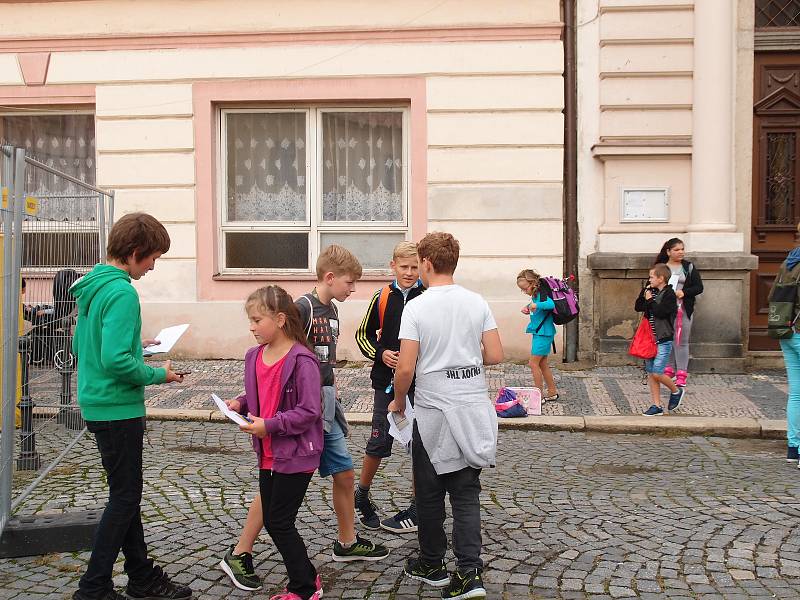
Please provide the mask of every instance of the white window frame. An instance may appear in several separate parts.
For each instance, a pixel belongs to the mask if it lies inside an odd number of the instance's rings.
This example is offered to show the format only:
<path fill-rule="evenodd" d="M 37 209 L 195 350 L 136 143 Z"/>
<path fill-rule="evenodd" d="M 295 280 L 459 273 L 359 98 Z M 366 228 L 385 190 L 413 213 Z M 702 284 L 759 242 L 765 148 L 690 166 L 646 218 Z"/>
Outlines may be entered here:
<path fill-rule="evenodd" d="M 315 273 L 315 263 L 320 251 L 321 234 L 334 233 L 388 233 L 403 234 L 403 239 L 410 240 L 411 207 L 409 186 L 411 177 L 410 154 L 410 115 L 408 107 L 375 105 L 339 106 L 305 104 L 293 106 L 222 108 L 218 109 L 217 171 L 220 175 L 218 179 L 216 209 L 218 238 L 217 242 L 218 272 L 223 275 L 245 275 L 262 276 L 266 274 L 289 276 L 305 276 Z M 323 152 L 322 117 L 326 112 L 402 112 L 402 182 L 403 188 L 401 206 L 403 218 L 397 222 L 366 222 L 352 221 L 322 222 L 322 187 L 323 167 L 321 159 Z M 284 222 L 251 222 L 227 222 L 227 114 L 278 113 L 283 112 L 301 112 L 306 114 L 306 221 Z M 235 268 L 227 267 L 225 234 L 230 232 L 303 233 L 308 234 L 308 269 L 276 268 Z M 387 268 L 365 269 L 364 273 L 377 275 L 387 273 Z"/>

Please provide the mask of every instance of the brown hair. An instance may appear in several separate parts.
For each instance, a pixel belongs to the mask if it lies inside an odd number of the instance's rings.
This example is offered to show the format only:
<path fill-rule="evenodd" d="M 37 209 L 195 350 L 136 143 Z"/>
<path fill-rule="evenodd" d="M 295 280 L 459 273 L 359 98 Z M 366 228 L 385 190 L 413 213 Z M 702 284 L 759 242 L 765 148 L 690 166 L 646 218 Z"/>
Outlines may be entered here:
<path fill-rule="evenodd" d="M 322 281 L 326 273 L 330 272 L 338 277 L 344 275 L 350 275 L 357 280 L 362 276 L 362 267 L 355 255 L 341 245 L 333 244 L 325 248 L 320 254 L 317 260 L 316 267 L 316 272 L 318 281 Z"/>
<path fill-rule="evenodd" d="M 408 241 L 399 242 L 394 248 L 392 260 L 396 260 L 400 258 L 405 258 L 416 257 L 418 254 L 416 243 Z"/>
<path fill-rule="evenodd" d="M 655 276 L 662 279 L 666 282 L 668 282 L 672 274 L 671 270 L 666 264 L 662 263 L 658 263 L 652 266 L 650 270 L 653 271 Z"/>
<path fill-rule="evenodd" d="M 457 267 L 460 249 L 459 243 L 450 233 L 442 232 L 432 232 L 423 237 L 417 245 L 418 254 L 420 261 L 424 258 L 429 260 L 433 267 L 434 272 L 438 274 L 452 275 Z"/>
<path fill-rule="evenodd" d="M 517 276 L 516 280 L 524 279 L 526 281 L 532 286 L 532 291 L 535 291 L 539 286 L 540 275 L 532 269 L 523 269 Z"/>
<path fill-rule="evenodd" d="M 308 342 L 299 312 L 291 296 L 282 288 L 276 285 L 268 285 L 260 288 L 251 293 L 245 303 L 245 310 L 255 307 L 260 313 L 275 315 L 282 312 L 287 319 L 282 330 L 286 336 L 296 342 L 308 348 Z"/>
<path fill-rule="evenodd" d="M 165 227 L 154 217 L 144 212 L 137 212 L 124 215 L 113 226 L 109 235 L 107 247 L 107 255 L 109 259 L 125 262 L 131 257 L 135 260 L 141 260 L 157 252 L 166 253 L 170 247 L 170 239 Z"/>

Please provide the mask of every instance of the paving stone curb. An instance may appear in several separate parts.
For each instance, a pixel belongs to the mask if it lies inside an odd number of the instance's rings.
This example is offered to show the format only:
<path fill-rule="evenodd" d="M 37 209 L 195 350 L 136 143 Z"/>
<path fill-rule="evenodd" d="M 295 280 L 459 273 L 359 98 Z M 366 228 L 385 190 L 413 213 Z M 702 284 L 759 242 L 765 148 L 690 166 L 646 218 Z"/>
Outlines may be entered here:
<path fill-rule="evenodd" d="M 648 417 L 632 416 L 532 416 L 521 418 L 499 420 L 499 428 L 514 430 L 588 432 L 614 434 L 693 435 L 738 438 L 786 439 L 786 421 L 748 418 L 689 417 L 675 416 Z M 219 411 L 208 410 L 169 409 L 147 408 L 148 420 L 165 421 L 221 422 L 227 419 Z M 349 423 L 356 425 L 370 425 L 371 413 L 345 413 Z"/>

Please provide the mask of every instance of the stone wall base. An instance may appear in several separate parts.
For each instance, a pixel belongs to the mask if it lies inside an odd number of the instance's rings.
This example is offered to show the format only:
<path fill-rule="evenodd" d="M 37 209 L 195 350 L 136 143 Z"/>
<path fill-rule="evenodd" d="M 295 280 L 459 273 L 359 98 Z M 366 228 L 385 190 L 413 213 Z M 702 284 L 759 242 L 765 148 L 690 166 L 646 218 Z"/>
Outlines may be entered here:
<path fill-rule="evenodd" d="M 730 373 L 743 372 L 747 366 L 747 344 L 749 309 L 749 272 L 757 267 L 757 257 L 746 253 L 701 253 L 689 257 L 702 275 L 705 291 L 696 301 L 690 349 L 690 372 Z M 598 365 L 640 364 L 627 355 L 627 348 L 641 317 L 634 309 L 635 300 L 648 275 L 654 256 L 649 254 L 595 253 L 587 257 L 587 266 L 592 276 L 591 302 L 593 335 L 589 341 L 582 337 L 582 351 L 594 353 Z"/>

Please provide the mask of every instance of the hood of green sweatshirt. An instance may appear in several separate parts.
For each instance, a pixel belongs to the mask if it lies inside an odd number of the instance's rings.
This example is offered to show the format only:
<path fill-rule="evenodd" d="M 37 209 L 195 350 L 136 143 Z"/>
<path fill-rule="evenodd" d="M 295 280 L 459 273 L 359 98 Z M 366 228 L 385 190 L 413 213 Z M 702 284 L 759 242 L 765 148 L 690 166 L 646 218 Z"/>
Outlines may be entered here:
<path fill-rule="evenodd" d="M 76 281 L 70 288 L 70 293 L 76 298 L 79 314 L 86 315 L 93 299 L 101 288 L 110 282 L 119 279 L 130 283 L 130 277 L 128 273 L 116 267 L 110 265 L 98 264 L 87 274 Z"/>

